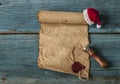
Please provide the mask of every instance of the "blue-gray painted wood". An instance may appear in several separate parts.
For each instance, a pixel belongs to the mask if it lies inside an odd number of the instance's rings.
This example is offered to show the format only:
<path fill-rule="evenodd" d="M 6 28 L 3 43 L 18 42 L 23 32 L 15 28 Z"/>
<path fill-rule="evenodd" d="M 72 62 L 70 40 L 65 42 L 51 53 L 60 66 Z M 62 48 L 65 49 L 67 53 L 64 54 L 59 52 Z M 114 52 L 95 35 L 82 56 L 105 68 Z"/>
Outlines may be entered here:
<path fill-rule="evenodd" d="M 4 80 L 0 80 L 0 84 L 119 84 L 120 80 L 101 80 L 103 81 L 99 80 L 96 80 L 82 81 L 76 79 L 70 80 L 72 79 L 68 79 L 66 78 L 67 79 L 61 78 L 51 78 L 53 79 L 49 78 L 39 78 L 41 79 L 35 78 L 27 78 L 21 77 L 23 78 L 19 77 L 9 77 L 9 78 L 3 81 Z"/>
<path fill-rule="evenodd" d="M 17 35 L 0 35 L 0 47 L 1 45 L 0 52 L 0 76 L 5 76 L 9 77 L 14 76 L 23 77 L 44 78 L 48 77 L 49 78 L 69 78 L 76 79 L 77 77 L 70 75 L 47 70 L 41 69 L 37 67 L 38 49 L 38 41 L 39 35 L 37 34 L 28 34 L 30 35 L 23 34 L 19 34 Z M 109 34 L 103 36 L 103 35 L 96 34 L 98 35 L 93 34 L 91 35 L 90 36 L 92 49 L 93 48 L 95 47 L 96 52 L 109 63 L 110 66 L 106 69 L 104 69 L 100 68 L 98 64 L 91 58 L 91 63 L 90 76 L 94 79 L 112 79 L 116 78 L 119 79 L 120 75 L 120 63 L 119 58 L 120 46 L 117 45 L 120 45 L 120 38 L 118 34 L 113 35 Z M 115 48 L 113 47 L 116 46 Z M 113 44 L 114 42 L 114 46 Z M 114 60 L 113 58 L 114 56 Z"/>
<path fill-rule="evenodd" d="M 119 0 L 112 0 L 108 1 L 104 0 L 96 0 L 98 1 L 92 0 L 0 0 L 0 80 L 0 84 L 54 84 L 52 83 L 59 84 L 91 84 L 119 84 L 120 76 L 120 44 L 120 8 L 119 4 L 120 2 Z M 109 64 L 109 68 L 105 69 L 100 68 L 96 61 L 91 58 L 89 59 L 91 60 L 90 77 L 93 79 L 86 82 L 84 82 L 80 81 L 77 77 L 67 74 L 57 72 L 48 70 L 41 69 L 37 67 L 38 47 L 38 40 L 39 38 L 38 33 L 40 29 L 40 25 L 37 19 L 37 15 L 38 11 L 43 10 L 48 10 L 65 11 L 82 12 L 83 8 L 84 9 L 89 7 L 93 7 L 99 10 L 100 11 L 101 19 L 103 27 L 100 30 L 96 29 L 95 25 L 91 26 L 90 26 L 89 30 L 90 38 L 89 36 L 90 41 L 90 45 L 97 53 L 99 55 L 106 60 Z"/>
<path fill-rule="evenodd" d="M 82 12 L 83 9 L 87 8 L 85 4 L 86 2 L 87 1 L 83 1 L 78 4 L 76 1 L 74 3 L 72 0 L 69 2 L 70 4 L 61 3 L 65 0 L 60 0 L 60 3 L 57 3 L 57 0 L 55 3 L 49 2 L 49 3 L 45 0 L 44 4 L 41 0 L 38 2 L 40 3 L 26 3 L 28 2 L 22 3 L 14 3 L 18 1 L 14 1 L 10 3 L 12 4 L 9 3 L 0 7 L 0 32 L 3 33 L 32 33 L 30 32 L 38 33 L 40 28 L 40 27 L 39 23 L 37 19 L 37 15 L 38 11 L 45 9 L 46 10 L 69 11 L 78 11 Z M 92 33 L 120 33 L 120 20 L 119 22 L 120 16 L 119 11 L 120 7 L 118 5 L 118 8 L 115 2 L 113 3 L 110 1 L 109 1 L 105 4 L 111 4 L 111 8 L 107 7 L 101 6 L 100 5 L 101 8 L 97 10 L 99 10 L 101 14 L 101 18 L 103 26 L 101 30 L 96 29 L 96 26 L 90 26 L 90 28 L 89 32 Z M 109 13 L 104 12 L 106 9 L 108 12 Z M 103 3 L 99 1 L 98 4 Z M 18 0 L 19 2 L 23 2 L 23 0 L 22 1 Z M 94 8 L 99 7 L 99 6 L 98 6 L 97 6 Z M 84 5 L 81 4 L 84 3 Z M 89 2 L 88 6 L 90 4 Z M 94 5 L 96 5 L 95 2 Z M 79 6 L 82 5 L 82 7 Z M 104 10 L 102 9 L 104 8 Z M 111 9 L 112 8 L 114 9 Z"/>

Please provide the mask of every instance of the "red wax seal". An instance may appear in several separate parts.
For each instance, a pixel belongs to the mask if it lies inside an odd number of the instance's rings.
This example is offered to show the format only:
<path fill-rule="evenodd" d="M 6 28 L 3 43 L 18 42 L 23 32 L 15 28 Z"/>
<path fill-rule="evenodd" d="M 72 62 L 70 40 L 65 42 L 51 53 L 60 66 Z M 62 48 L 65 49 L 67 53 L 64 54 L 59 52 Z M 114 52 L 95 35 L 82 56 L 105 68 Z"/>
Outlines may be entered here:
<path fill-rule="evenodd" d="M 85 70 L 85 66 L 78 62 L 74 62 L 72 65 L 72 67 L 71 67 L 73 72 L 75 73 L 79 73 L 78 72 L 83 70 L 84 68 Z"/>

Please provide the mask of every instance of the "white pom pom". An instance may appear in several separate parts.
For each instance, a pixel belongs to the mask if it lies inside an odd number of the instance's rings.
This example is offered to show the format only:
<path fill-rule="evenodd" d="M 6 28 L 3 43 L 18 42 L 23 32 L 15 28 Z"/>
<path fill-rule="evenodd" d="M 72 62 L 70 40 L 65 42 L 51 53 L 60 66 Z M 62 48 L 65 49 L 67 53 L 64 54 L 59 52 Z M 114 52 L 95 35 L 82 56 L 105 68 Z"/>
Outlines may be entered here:
<path fill-rule="evenodd" d="M 97 24 L 96 26 L 98 30 L 99 29 L 103 26 Z"/>

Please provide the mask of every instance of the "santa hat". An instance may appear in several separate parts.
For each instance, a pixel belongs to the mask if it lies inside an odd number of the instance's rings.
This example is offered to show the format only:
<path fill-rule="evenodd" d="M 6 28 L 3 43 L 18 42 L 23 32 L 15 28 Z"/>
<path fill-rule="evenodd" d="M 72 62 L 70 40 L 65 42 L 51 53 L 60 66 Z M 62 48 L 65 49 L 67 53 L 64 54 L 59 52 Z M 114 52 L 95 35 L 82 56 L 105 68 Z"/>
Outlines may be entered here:
<path fill-rule="evenodd" d="M 96 26 L 99 30 L 101 28 L 101 24 L 100 20 L 99 13 L 96 9 L 90 8 L 88 8 L 84 10 L 83 9 L 83 13 L 85 21 L 90 25 L 95 24 L 93 23 L 98 24 Z"/>

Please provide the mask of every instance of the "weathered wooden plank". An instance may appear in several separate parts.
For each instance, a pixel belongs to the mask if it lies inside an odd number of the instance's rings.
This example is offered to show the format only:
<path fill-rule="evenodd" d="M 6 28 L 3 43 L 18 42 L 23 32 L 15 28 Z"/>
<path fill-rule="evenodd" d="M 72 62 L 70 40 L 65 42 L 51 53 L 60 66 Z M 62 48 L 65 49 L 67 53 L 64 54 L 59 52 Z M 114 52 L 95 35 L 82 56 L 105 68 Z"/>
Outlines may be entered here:
<path fill-rule="evenodd" d="M 79 10 L 81 8 L 93 7 L 98 8 L 102 10 L 103 10 L 103 7 L 105 11 L 103 12 L 106 13 L 112 13 L 107 11 L 110 9 L 119 9 L 119 0 L 113 0 L 105 2 L 107 1 L 105 0 L 98 1 L 90 0 L 92 1 L 84 0 L 74 0 L 76 1 L 72 0 L 33 0 L 35 1 L 31 0 L 4 0 L 4 3 L 9 4 L 25 3 L 38 3 L 47 4 L 45 3 L 50 4 L 55 4 L 59 5 L 60 4 L 64 4 L 68 6 L 68 5 L 72 5 L 66 9 L 70 9 L 68 10 L 73 9 L 78 9 Z M 62 7 L 58 7 L 61 8 L 66 8 L 64 6 L 60 6 Z M 117 11 L 115 10 L 111 10 L 115 12 Z"/>
<path fill-rule="evenodd" d="M 37 66 L 38 48 L 38 34 L 31 34 L 27 35 L 23 34 L 16 34 L 14 35 L 0 35 L 0 47 L 1 45 L 0 52 L 0 76 L 4 77 L 5 76 L 9 77 L 10 76 L 14 77 L 15 76 L 19 77 L 23 77 L 44 78 L 48 77 L 53 78 L 72 78 L 76 79 L 77 77 L 70 75 L 47 70 L 39 69 Z M 91 46 L 93 46 L 98 54 L 107 61 L 110 65 L 107 69 L 104 69 L 100 68 L 98 64 L 91 58 L 91 67 L 90 71 L 91 77 L 95 79 L 96 78 L 119 78 L 120 76 L 120 62 L 119 58 L 120 52 L 120 45 L 119 47 L 120 42 L 120 38 L 119 34 L 112 34 L 114 35 L 108 34 L 103 34 L 105 35 L 97 34 L 91 34 L 90 37 L 91 42 Z M 113 47 L 116 46 L 115 48 Z"/>
<path fill-rule="evenodd" d="M 107 4 L 105 0 L 99 1 L 93 2 L 95 1 L 91 2 L 93 1 L 83 0 L 74 0 L 76 1 L 72 0 L 49 0 L 51 1 L 47 0 L 33 0 L 35 1 L 31 0 L 32 1 L 28 0 L 30 1 L 26 0 L 4 0 L 4 2 L 8 2 L 6 3 L 10 4 L 25 3 L 38 3 L 43 5 L 44 9 L 48 8 L 48 9 L 52 7 L 53 10 L 54 9 L 55 10 L 57 6 L 57 9 L 59 10 L 63 9 L 61 10 L 67 10 L 65 9 L 73 11 L 71 10 L 74 10 L 79 11 L 85 9 L 83 8 L 94 7 L 104 12 L 101 12 L 106 15 L 106 13 L 110 13 L 111 14 L 112 13 L 112 15 L 117 15 L 113 13 L 114 12 L 116 12 L 118 14 L 117 12 L 119 11 L 119 3 L 118 5 L 119 1 L 120 0 L 113 1 L 115 0 L 107 1 Z M 55 7 L 53 8 L 54 7 L 49 4 L 52 4 L 55 6 L 56 6 L 56 7 Z M 45 4 L 48 4 L 46 8 L 46 5 Z M 114 9 L 116 10 L 111 10 L 113 9 Z M 109 10 L 113 11 L 111 12 Z M 104 7 L 104 11 L 103 9 Z"/>
<path fill-rule="evenodd" d="M 58 1 L 58 0 L 54 3 L 51 1 L 45 1 L 44 3 L 40 0 L 42 2 L 40 3 L 17 3 L 17 1 L 14 0 L 12 4 L 12 0 L 9 4 L 5 5 L 1 5 L 0 8 L 0 33 L 33 33 L 38 33 L 40 29 L 40 27 L 39 23 L 37 19 L 37 15 L 38 11 L 45 9 L 46 10 L 69 11 L 82 11 L 85 7 L 86 9 L 86 5 L 85 3 L 88 3 L 87 1 L 81 1 L 81 2 L 79 5 L 78 2 L 78 1 L 73 2 L 72 0 L 67 4 L 64 4 L 69 1 L 67 1 L 64 3 L 63 4 L 64 0 L 60 1 L 62 0 Z M 106 6 L 110 7 L 108 6 L 112 7 L 110 8 L 109 9 L 103 6 L 98 2 L 95 3 L 99 3 L 100 6 L 94 3 L 94 5 L 92 4 L 90 4 L 96 7 L 101 7 L 100 9 L 98 8 L 101 14 L 101 18 L 103 26 L 103 28 L 99 30 L 97 29 L 96 29 L 95 25 L 91 26 L 89 32 L 92 33 L 120 33 L 120 24 L 119 20 L 120 18 L 119 13 L 120 9 L 118 5 L 116 5 L 115 1 L 109 1 L 109 2 L 104 4 L 109 4 L 108 3 L 113 4 L 112 6 L 109 5 Z M 18 0 L 18 2 L 20 2 L 24 1 L 22 0 L 23 1 Z M 81 3 L 84 3 L 83 5 Z M 38 2 L 40 1 L 35 1 Z M 107 13 L 106 11 L 107 9 Z M 104 0 L 103 1 L 104 3 Z M 51 3 L 48 3 L 49 2 Z M 58 3 L 59 2 L 61 3 Z M 112 3 L 113 2 L 115 3 Z M 104 8 L 106 9 L 103 9 Z"/>
<path fill-rule="evenodd" d="M 20 48 L 21 52 L 29 51 L 32 52 L 38 52 L 38 37 L 39 39 L 38 35 L 31 35 L 31 33 L 29 37 L 29 35 L 21 35 L 17 34 L 19 35 L 1 35 L 0 38 L 1 39 L 0 42 L 0 47 L 1 45 L 0 51 L 2 51 L 1 55 L 2 53 L 6 54 L 5 52 L 11 53 L 9 52 L 13 51 L 13 49 L 18 52 Z M 120 46 L 119 38 L 120 40 L 119 34 L 113 34 L 115 35 L 108 34 L 98 35 L 100 34 L 96 35 L 92 34 L 91 33 L 90 38 L 91 43 L 90 43 L 94 50 L 94 46 L 96 51 L 96 52 L 102 55 L 104 56 L 102 57 L 106 57 L 105 60 L 108 56 L 110 60 L 111 58 L 112 60 L 113 54 L 115 59 L 116 56 L 117 58 L 117 53 L 118 55 L 120 51 L 120 47 L 119 44 Z M 111 46 L 114 42 L 114 46 L 116 47 Z M 21 54 L 23 53 L 18 53 Z M 109 52 L 110 51 L 112 52 Z M 110 55 L 107 55 L 108 54 Z"/>
<path fill-rule="evenodd" d="M 101 80 L 103 81 L 99 80 L 96 80 L 82 81 L 78 79 L 71 79 L 57 78 L 43 78 L 45 79 L 41 78 L 43 79 L 39 78 L 40 79 L 36 78 L 29 78 L 25 77 L 27 78 L 23 77 L 22 78 L 20 77 L 6 77 L 8 78 L 4 77 L 0 80 L 0 84 L 119 84 L 120 80 L 114 80 L 116 79 L 110 80 Z"/>
<path fill-rule="evenodd" d="M 4 3 L 1 7 L 1 8 L 6 7 L 8 7 L 9 10 L 9 6 L 13 6 L 13 5 L 17 6 L 18 4 L 18 6 L 23 5 L 23 8 L 25 4 L 27 8 L 28 5 L 32 5 L 29 7 L 32 7 L 36 9 L 38 9 L 39 6 L 42 6 L 42 9 L 57 10 L 73 11 L 81 11 L 86 8 L 91 7 L 93 7 L 99 10 L 100 12 L 100 14 L 105 15 L 119 15 L 119 10 L 120 12 L 119 7 L 120 9 L 119 4 L 119 0 L 113 1 L 115 0 L 107 1 L 107 4 L 105 0 L 101 1 L 91 2 L 93 1 L 79 0 L 75 0 L 77 1 L 71 0 L 49 0 L 51 1 L 47 0 L 33 0 L 35 1 L 31 0 L 32 1 L 28 0 L 30 1 L 26 0 L 10 0 L 12 1 L 8 0 L 5 0 L 1 2 Z"/>

